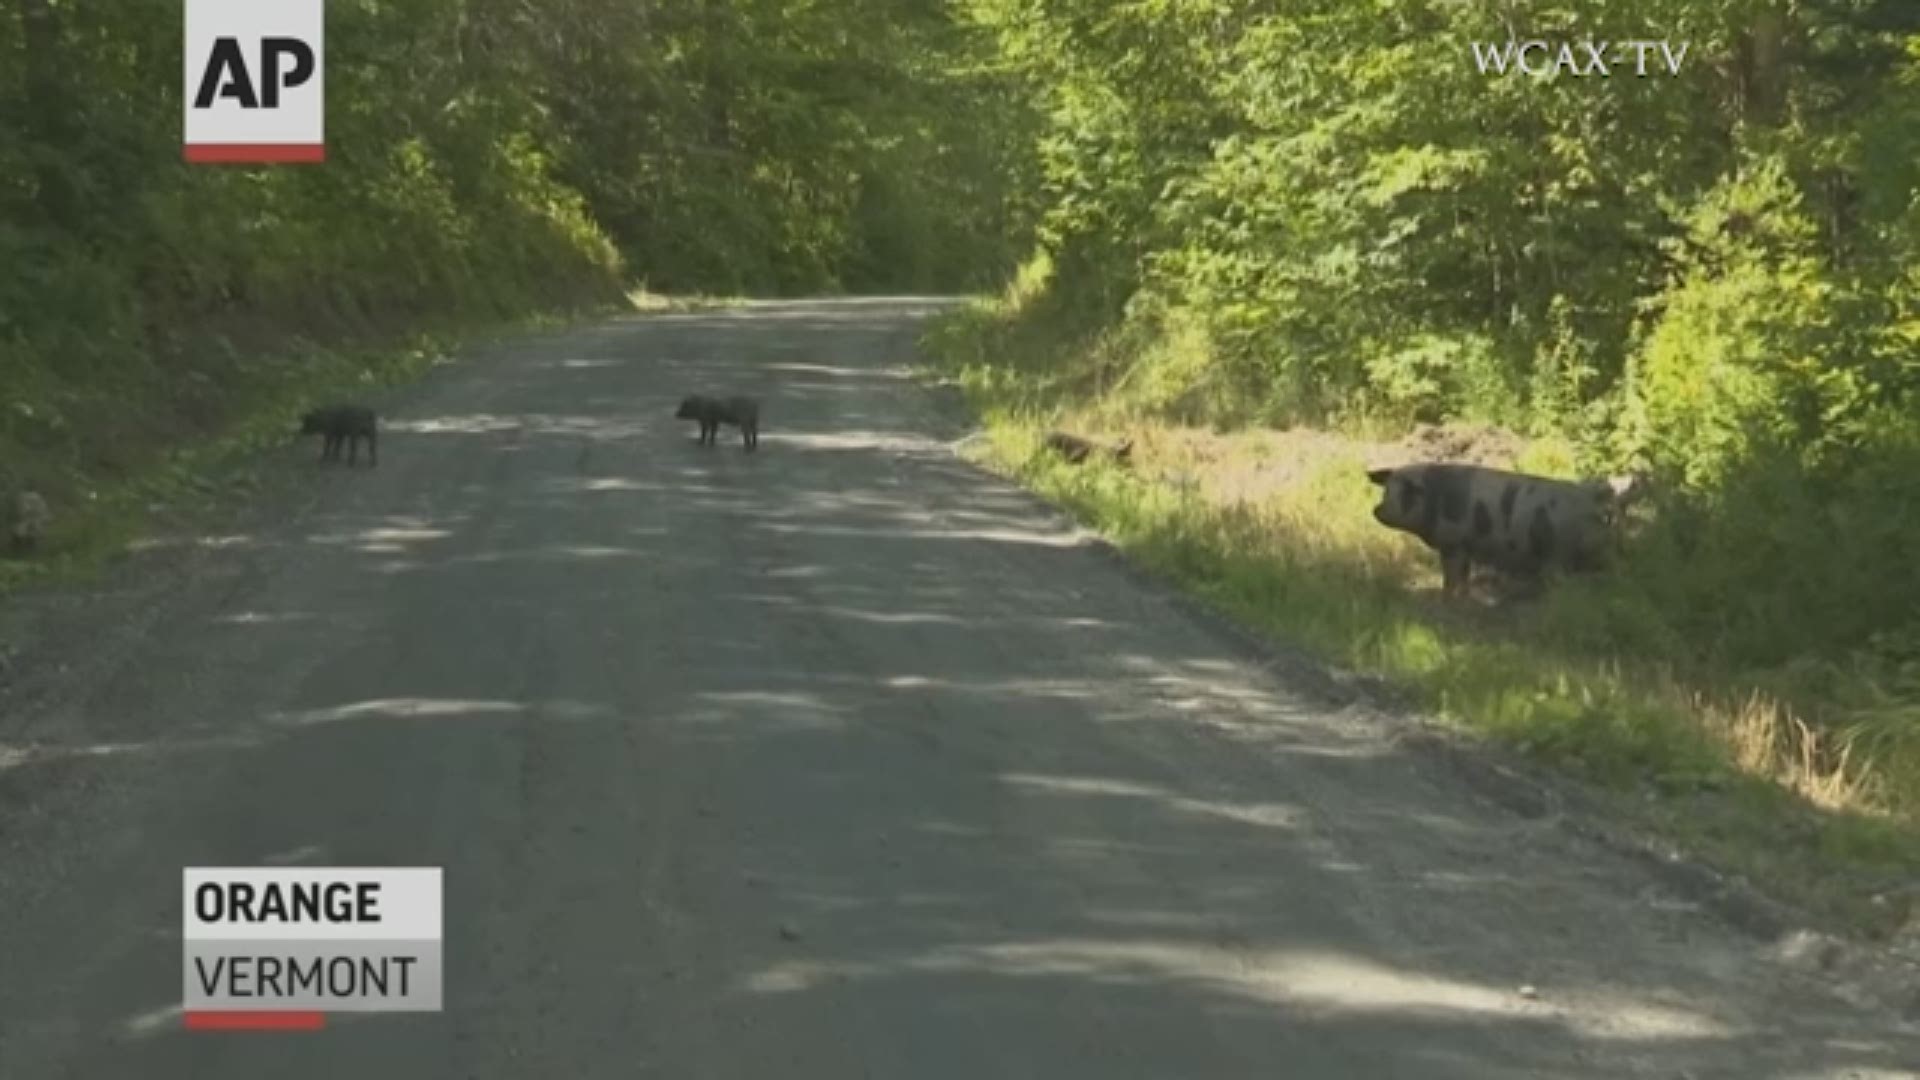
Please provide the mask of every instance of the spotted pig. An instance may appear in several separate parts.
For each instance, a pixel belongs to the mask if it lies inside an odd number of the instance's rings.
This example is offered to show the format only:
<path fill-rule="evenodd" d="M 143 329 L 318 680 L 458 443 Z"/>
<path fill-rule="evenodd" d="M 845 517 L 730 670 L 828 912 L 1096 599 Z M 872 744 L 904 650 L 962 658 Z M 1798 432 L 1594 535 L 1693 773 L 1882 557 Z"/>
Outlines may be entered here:
<path fill-rule="evenodd" d="M 1523 576 L 1536 576 L 1544 570 L 1585 571 L 1599 569 L 1607 558 L 1616 508 L 1636 487 L 1632 478 L 1586 481 L 1565 481 L 1464 464 L 1426 463 L 1368 470 L 1368 478 L 1383 489 L 1373 515 L 1383 525 L 1414 534 L 1440 555 L 1444 591 L 1453 595 L 1466 591 L 1475 562 Z"/>

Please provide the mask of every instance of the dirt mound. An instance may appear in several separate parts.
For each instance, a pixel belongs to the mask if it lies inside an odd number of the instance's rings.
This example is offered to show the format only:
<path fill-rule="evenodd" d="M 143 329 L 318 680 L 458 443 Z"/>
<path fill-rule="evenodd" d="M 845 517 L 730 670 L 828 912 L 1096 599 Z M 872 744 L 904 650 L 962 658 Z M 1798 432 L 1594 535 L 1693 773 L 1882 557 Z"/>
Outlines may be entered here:
<path fill-rule="evenodd" d="M 1496 428 L 1465 425 L 1420 425 L 1397 445 L 1396 449 L 1410 461 L 1429 462 L 1457 462 L 1497 468 L 1512 468 L 1525 446 L 1525 440 L 1516 434 Z"/>
<path fill-rule="evenodd" d="M 1373 442 L 1309 428 L 1255 429 L 1223 434 L 1194 428 L 1151 428 L 1139 431 L 1135 459 L 1149 463 L 1148 473 L 1222 504 L 1258 503 L 1322 474 L 1328 466 L 1352 460 L 1356 467 L 1448 461 L 1511 469 L 1527 443 L 1522 437 L 1499 429 L 1464 425 L 1424 425 L 1395 442 Z"/>

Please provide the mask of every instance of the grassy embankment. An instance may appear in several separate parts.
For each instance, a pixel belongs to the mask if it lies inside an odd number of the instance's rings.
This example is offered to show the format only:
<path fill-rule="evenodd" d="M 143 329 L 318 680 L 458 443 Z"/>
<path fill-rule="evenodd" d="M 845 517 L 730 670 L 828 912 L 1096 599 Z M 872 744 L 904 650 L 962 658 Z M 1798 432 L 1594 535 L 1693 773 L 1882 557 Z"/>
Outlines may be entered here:
<path fill-rule="evenodd" d="M 1571 474 L 1571 448 L 1480 431 L 1423 445 L 1400 432 L 1214 431 L 1155 420 L 1156 380 L 1183 385 L 1208 365 L 1203 346 L 1174 332 L 1148 339 L 1074 332 L 1017 283 L 1004 299 L 973 305 L 932 328 L 927 343 L 949 375 L 960 380 L 989 431 L 984 458 L 1105 533 L 1124 551 L 1244 623 L 1305 647 L 1334 666 L 1390 679 L 1455 727 L 1508 743 L 1587 780 L 1627 827 L 1668 841 L 1835 925 L 1871 935 L 1893 934 L 1920 917 L 1919 753 L 1898 735 L 1901 714 L 1879 714 L 1880 727 L 1857 722 L 1856 702 L 1876 700 L 1869 680 L 1787 678 L 1726 663 L 1726 641 L 1674 641 L 1654 609 L 1636 601 L 1642 581 L 1687 570 L 1670 550 L 1641 550 L 1613 577 L 1562 582 L 1535 604 L 1461 606 L 1439 600 L 1435 560 L 1418 542 L 1380 527 L 1369 514 L 1376 494 L 1362 466 L 1381 459 L 1461 455 L 1549 474 Z M 1048 425 L 1136 438 L 1132 468 L 1066 466 L 1039 451 L 1038 434 Z"/>

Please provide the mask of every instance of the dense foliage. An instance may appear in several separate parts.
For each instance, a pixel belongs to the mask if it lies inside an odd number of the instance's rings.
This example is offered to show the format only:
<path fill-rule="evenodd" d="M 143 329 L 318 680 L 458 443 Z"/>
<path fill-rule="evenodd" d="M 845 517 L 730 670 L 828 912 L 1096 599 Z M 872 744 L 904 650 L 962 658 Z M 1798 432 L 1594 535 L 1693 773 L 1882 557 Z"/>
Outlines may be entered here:
<path fill-rule="evenodd" d="M 992 281 L 1011 267 L 1025 137 L 1005 84 L 980 62 L 986 40 L 923 0 L 557 0 L 327 0 L 327 163 L 316 167 L 194 167 L 181 162 L 181 5 L 175 0 L 0 0 L 0 477 L 0 488 L 27 482 L 57 494 L 133 449 L 203 430 L 231 408 L 232 391 L 288 339 L 413 327 L 434 319 L 510 316 L 619 294 L 630 278 L 656 288 L 713 292 L 957 289 Z"/>
<path fill-rule="evenodd" d="M 1690 642 L 1692 659 L 1816 682 L 1839 667 L 1871 673 L 1859 716 L 1917 731 L 1920 693 L 1920 142 L 1920 5 L 1900 0 L 1292 0 L 1247 5 L 1217 0 L 976 0 L 974 7 L 1044 108 L 1043 290 L 1030 294 L 1024 316 L 1077 343 L 1083 384 L 1163 417 L 1220 422 L 1479 420 L 1572 439 L 1586 469 L 1636 467 L 1656 474 L 1669 503 L 1608 628 L 1616 648 Z M 1646 78 L 1618 65 L 1606 76 L 1483 74 L 1473 46 L 1535 40 L 1666 42 L 1680 66 L 1672 75 L 1656 50 Z"/>

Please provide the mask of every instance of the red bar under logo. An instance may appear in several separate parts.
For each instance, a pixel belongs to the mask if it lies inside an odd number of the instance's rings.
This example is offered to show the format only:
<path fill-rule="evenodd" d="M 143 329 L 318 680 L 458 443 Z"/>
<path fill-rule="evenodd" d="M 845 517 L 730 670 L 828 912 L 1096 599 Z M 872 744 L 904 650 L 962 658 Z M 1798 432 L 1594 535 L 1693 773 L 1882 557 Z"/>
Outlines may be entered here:
<path fill-rule="evenodd" d="M 191 163 L 322 163 L 326 157 L 324 144 L 252 144 L 201 143 L 184 145 L 184 159 Z"/>
<path fill-rule="evenodd" d="M 186 1028 L 192 1030 L 319 1030 L 324 1027 L 325 1013 L 318 1011 L 188 1011 L 183 1014 Z"/>

